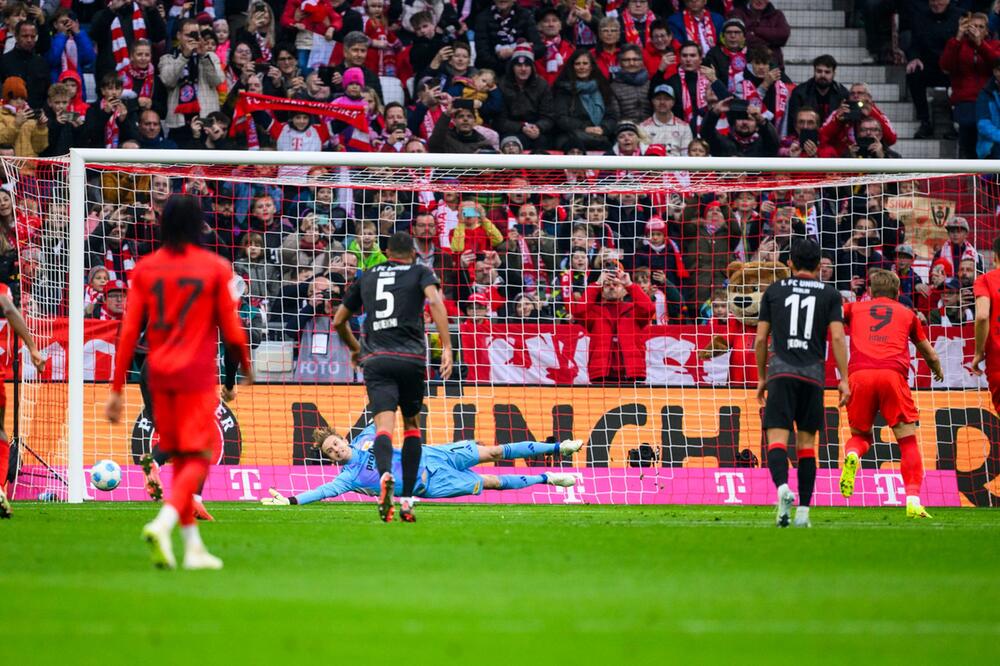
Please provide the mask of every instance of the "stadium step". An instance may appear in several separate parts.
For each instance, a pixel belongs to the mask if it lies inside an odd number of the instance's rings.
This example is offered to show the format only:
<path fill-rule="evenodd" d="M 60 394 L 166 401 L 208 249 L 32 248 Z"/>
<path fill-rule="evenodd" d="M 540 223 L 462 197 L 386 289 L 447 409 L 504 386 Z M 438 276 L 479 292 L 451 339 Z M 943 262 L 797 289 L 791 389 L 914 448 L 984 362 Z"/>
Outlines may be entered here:
<path fill-rule="evenodd" d="M 787 15 L 790 11 L 817 10 L 829 11 L 835 9 L 834 0 L 781 0 L 779 8 Z"/>
<path fill-rule="evenodd" d="M 898 140 L 892 149 L 907 158 L 945 159 L 957 157 L 957 147 L 955 142 L 934 139 L 926 140 L 918 140 L 907 138 Z M 911 133 L 905 136 L 912 136 Z"/>
<path fill-rule="evenodd" d="M 821 27 L 805 27 L 792 30 L 790 38 L 785 48 L 791 47 L 802 46 L 815 49 L 825 47 L 841 46 L 846 47 L 859 47 L 865 45 L 863 30 L 852 28 L 845 28 L 841 30 L 833 30 Z"/>
<path fill-rule="evenodd" d="M 857 46 L 852 47 L 834 46 L 820 47 L 806 46 L 791 46 L 783 48 L 785 63 L 811 63 L 816 56 L 824 54 L 832 55 L 838 63 L 853 64 L 867 64 L 875 62 L 865 47 Z"/>
<path fill-rule="evenodd" d="M 844 28 L 846 24 L 845 12 L 811 8 L 807 10 L 783 10 L 787 21 L 792 28 L 792 35 L 798 29 L 813 27 Z"/>
<path fill-rule="evenodd" d="M 845 85 L 855 82 L 865 82 L 871 84 L 894 83 L 903 83 L 905 76 L 902 68 L 888 67 L 872 64 L 839 64 L 836 73 L 836 79 Z M 813 71 L 811 62 L 806 64 L 787 64 L 786 73 L 795 83 L 801 83 L 812 77 Z M 876 100 L 884 98 L 876 96 Z"/>

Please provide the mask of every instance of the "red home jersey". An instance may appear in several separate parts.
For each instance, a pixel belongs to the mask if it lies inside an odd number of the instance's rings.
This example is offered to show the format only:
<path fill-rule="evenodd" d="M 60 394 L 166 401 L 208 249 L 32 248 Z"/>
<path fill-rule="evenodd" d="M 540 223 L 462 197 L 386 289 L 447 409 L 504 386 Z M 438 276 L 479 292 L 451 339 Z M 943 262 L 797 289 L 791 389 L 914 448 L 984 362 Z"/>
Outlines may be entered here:
<path fill-rule="evenodd" d="M 926 334 L 915 313 L 897 301 L 882 296 L 865 302 L 849 303 L 844 306 L 844 321 L 849 330 L 850 346 L 849 372 L 867 369 L 890 369 L 908 375 L 911 358 L 908 343 L 911 339 L 915 343 L 926 339 Z"/>
<path fill-rule="evenodd" d="M 132 273 L 115 365 L 113 389 L 120 391 L 131 362 L 137 338 L 144 326 L 149 351 L 147 362 L 149 383 L 153 390 L 191 392 L 212 388 L 218 383 L 218 329 L 227 348 L 238 354 L 245 368 L 249 366 L 247 340 L 237 313 L 238 296 L 233 291 L 234 275 L 230 264 L 212 252 L 189 245 L 180 250 L 162 248 L 138 262 Z"/>
<path fill-rule="evenodd" d="M 988 297 L 990 301 L 990 313 L 989 330 L 985 349 L 986 355 L 986 370 L 989 375 L 996 375 L 1000 370 L 1000 269 L 996 269 L 979 276 L 974 284 L 974 295 L 977 299 L 981 297 Z"/>

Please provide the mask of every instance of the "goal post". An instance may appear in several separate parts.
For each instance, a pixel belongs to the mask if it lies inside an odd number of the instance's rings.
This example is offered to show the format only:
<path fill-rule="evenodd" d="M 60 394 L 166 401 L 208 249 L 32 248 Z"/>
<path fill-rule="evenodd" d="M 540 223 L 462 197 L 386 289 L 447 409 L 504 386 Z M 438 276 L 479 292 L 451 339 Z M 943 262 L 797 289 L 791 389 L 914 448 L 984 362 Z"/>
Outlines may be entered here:
<path fill-rule="evenodd" d="M 342 240 L 360 236 L 354 227 L 373 220 L 378 236 L 425 211 L 445 192 L 476 200 L 504 233 L 503 251 L 535 253 L 520 266 L 518 299 L 526 293 L 548 313 L 525 324 L 511 299 L 487 317 L 490 333 L 459 330 L 476 292 L 474 273 L 484 253 L 476 251 L 468 266 L 451 267 L 448 279 L 462 283 L 452 316 L 463 371 L 460 381 L 444 383 L 431 377 L 426 424 L 429 445 L 473 437 L 492 445 L 523 435 L 580 436 L 588 442 L 584 454 L 569 463 L 551 459 L 513 462 L 514 466 L 570 467 L 581 476 L 582 493 L 512 491 L 504 501 L 756 503 L 764 500 L 759 418 L 753 405 L 748 351 L 741 335 L 693 312 L 725 286 L 723 258 L 713 255 L 712 280 L 698 282 L 702 266 L 690 254 L 704 251 L 702 223 L 712 197 L 723 197 L 730 212 L 737 193 L 747 192 L 780 208 L 793 208 L 794 193 L 811 190 L 813 198 L 793 213 L 809 231 L 831 224 L 833 269 L 851 271 L 841 247 L 846 221 L 875 213 L 850 209 L 870 189 L 896 207 L 879 211 L 879 219 L 894 219 L 905 234 L 876 225 L 875 234 L 919 244 L 915 265 L 925 284 L 931 279 L 931 250 L 941 244 L 940 228 L 956 216 L 967 220 L 981 259 L 977 271 L 988 267 L 1000 189 L 990 175 L 1000 172 L 1000 163 L 990 161 L 703 158 L 597 156 L 73 149 L 68 160 L 51 160 L 47 177 L 68 193 L 66 302 L 31 320 L 46 335 L 60 327 L 39 316 L 66 314 L 65 433 L 25 431 L 53 439 L 54 467 L 67 471 L 65 488 L 49 480 L 27 488 L 48 487 L 71 503 L 98 492 L 87 486 L 85 469 L 100 457 L 131 456 L 118 499 L 142 499 L 141 476 L 133 464 L 143 425 L 137 391 L 127 395 L 129 426 L 112 429 L 100 423 L 103 394 L 101 358 L 114 344 L 108 328 L 91 339 L 94 318 L 85 316 L 89 276 L 98 253 L 91 239 L 115 213 L 102 178 L 117 182 L 117 205 L 135 208 L 150 200 L 151 179 L 167 177 L 174 192 L 205 181 L 213 192 L 230 192 L 236 208 L 248 206 L 254 192 L 279 192 L 278 217 L 301 203 L 292 199 L 308 188 L 329 189 L 343 206 Z M 221 438 L 227 417 L 239 422 L 243 444 L 224 454 L 225 475 L 209 480 L 221 487 L 215 499 L 251 499 L 269 482 L 291 484 L 297 492 L 336 473 L 317 459 L 300 460 L 306 430 L 337 415 L 337 430 L 351 430 L 365 410 L 358 376 L 302 379 L 301 340 L 274 330 L 272 309 L 263 341 L 255 349 L 255 364 L 265 357 L 280 370 L 264 373 L 262 388 L 247 391 L 220 421 Z M 636 251 L 645 248 L 648 218 L 665 218 L 669 229 L 698 236 L 675 238 L 684 282 L 677 290 L 649 288 L 663 313 L 644 335 L 642 378 L 595 379 L 594 332 L 572 317 L 573 303 L 590 283 L 574 284 L 570 233 L 549 245 L 509 241 L 517 218 L 511 195 L 538 208 L 537 226 L 588 227 L 588 263 L 619 261 L 631 274 Z M 921 438 L 936 503 L 993 505 L 1000 501 L 987 487 L 1000 447 L 990 439 L 989 402 L 978 381 L 963 375 L 937 386 L 917 362 L 911 374 L 922 416 Z M 42 217 L 41 229 L 27 245 L 45 245 L 48 208 L 60 204 L 61 190 L 28 182 L 33 160 L 4 158 L 18 215 Z M 868 484 L 860 490 L 855 505 L 893 504 L 897 452 L 890 434 L 878 439 Z M 843 416 L 826 434 L 829 456 L 817 487 L 817 503 L 838 504 L 832 484 L 847 429 Z M 960 325 L 938 329 L 936 346 L 960 362 L 972 328 Z M 761 219 L 754 242 L 732 238 L 732 259 L 779 258 L 759 248 L 768 222 Z M 279 243 L 274 249 L 284 289 L 300 269 L 294 251 Z M 601 225 L 586 218 L 601 208 L 616 225 L 605 240 L 592 235 Z M 49 394 L 39 387 L 33 409 L 22 410 L 22 420 L 37 418 Z M 402 219 L 382 220 L 379 208 L 388 200 Z M 300 214 L 292 212 L 283 235 L 299 232 Z M 328 331 L 311 333 L 311 345 L 331 344 Z M 540 198 L 549 193 L 563 212 L 542 209 Z M 29 378 L 25 385 L 57 383 L 58 377 Z M 240 251 L 235 232 L 227 241 L 230 256 Z M 289 412 L 272 420 L 267 406 Z M 741 285 L 751 299 L 758 289 Z M 634 232 L 621 243 L 625 225 Z M 569 285 L 557 282 L 568 271 Z"/>

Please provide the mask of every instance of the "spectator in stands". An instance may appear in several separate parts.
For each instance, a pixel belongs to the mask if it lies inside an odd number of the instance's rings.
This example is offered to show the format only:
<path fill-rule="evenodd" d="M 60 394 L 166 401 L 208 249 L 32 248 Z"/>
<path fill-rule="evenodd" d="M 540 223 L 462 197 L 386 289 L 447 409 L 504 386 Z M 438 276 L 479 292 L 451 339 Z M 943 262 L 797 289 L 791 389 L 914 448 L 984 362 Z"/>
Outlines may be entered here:
<path fill-rule="evenodd" d="M 272 61 L 277 41 L 277 23 L 272 7 L 268 3 L 257 0 L 252 0 L 247 8 L 245 22 L 237 35 L 237 39 L 251 41 L 255 46 L 255 59 L 259 62 L 264 63 Z"/>
<path fill-rule="evenodd" d="M 620 24 L 614 17 L 605 17 L 599 21 L 598 43 L 591 51 L 604 78 L 610 79 L 618 70 L 618 54 L 620 50 L 621 32 Z"/>
<path fill-rule="evenodd" d="M 155 2 L 144 0 L 140 2 L 131 2 L 127 0 L 109 0 L 107 7 L 96 12 L 90 22 L 89 35 L 97 52 L 94 74 L 97 81 L 103 80 L 104 75 L 120 73 L 127 65 L 128 49 L 139 39 L 146 38 L 157 48 L 161 48 L 167 37 L 166 25 Z M 80 3 L 74 3 L 74 7 L 85 6 Z"/>
<path fill-rule="evenodd" d="M 86 246 L 86 262 L 88 270 L 96 266 L 104 266 L 108 271 L 110 280 L 123 279 L 127 281 L 139 255 L 135 243 L 130 241 L 134 219 L 125 206 L 111 207 L 106 217 L 88 236 Z"/>
<path fill-rule="evenodd" d="M 932 262 L 929 273 L 928 283 L 916 285 L 915 289 L 916 295 L 915 305 L 918 312 L 926 318 L 929 318 L 931 311 L 940 306 L 941 294 L 947 281 L 952 275 L 952 269 L 950 263 L 942 258 Z"/>
<path fill-rule="evenodd" d="M 603 270 L 597 281 L 586 289 L 583 300 L 570 302 L 570 311 L 574 321 L 584 326 L 590 335 L 590 353 L 588 365 L 589 378 L 592 383 L 607 384 L 642 382 L 646 375 L 645 350 L 646 328 L 655 314 L 655 306 L 641 287 L 633 282 L 624 270 L 609 267 Z"/>
<path fill-rule="evenodd" d="M 666 76 L 665 72 L 669 69 L 676 69 L 677 59 L 671 43 L 671 36 L 669 30 L 663 21 L 657 20 L 651 25 L 650 36 L 643 50 L 645 66 L 651 78 L 658 73 L 662 77 Z"/>
<path fill-rule="evenodd" d="M 913 137 L 919 139 L 933 138 L 934 134 L 927 97 L 927 87 L 948 87 L 950 78 L 941 70 L 940 62 L 946 43 L 957 31 L 962 10 L 949 0 L 928 0 L 926 4 L 915 3 L 910 21 L 911 35 L 909 45 L 904 49 L 906 54 L 906 82 L 920 126 Z"/>
<path fill-rule="evenodd" d="M 978 136 L 976 146 L 976 156 L 981 159 L 1000 159 L 1000 57 L 993 63 L 992 76 L 977 96 L 976 107 L 977 128 Z"/>
<path fill-rule="evenodd" d="M 630 121 L 624 121 L 618 124 L 615 133 L 615 144 L 610 151 L 606 151 L 605 155 L 640 156 L 648 154 L 663 155 L 662 149 L 657 146 L 650 152 L 651 147 L 648 142 L 648 138 L 639 128 L 636 124 Z"/>
<path fill-rule="evenodd" d="M 807 107 L 814 109 L 822 120 L 828 119 L 829 115 L 839 108 L 842 102 L 849 97 L 849 92 L 844 86 L 835 81 L 837 63 L 832 55 L 825 54 L 817 57 L 813 60 L 813 78 L 796 86 L 792 93 L 788 111 L 789 117 L 796 118 L 800 108 Z"/>
<path fill-rule="evenodd" d="M 554 125 L 552 114 L 552 96 L 548 86 L 541 76 L 537 74 L 532 55 L 525 49 L 517 53 L 510 61 L 508 72 L 498 85 L 502 98 L 502 108 L 497 118 L 495 127 L 501 136 L 512 136 L 517 138 L 525 149 L 543 150 L 550 145 L 550 135 Z"/>
<path fill-rule="evenodd" d="M 662 290 L 676 290 L 686 285 L 689 274 L 683 263 L 680 246 L 672 239 L 667 236 L 667 223 L 659 217 L 653 217 L 646 223 L 644 240 L 630 260 L 631 270 L 645 268 L 649 270 L 652 284 Z M 679 297 L 675 302 L 680 303 Z"/>
<path fill-rule="evenodd" d="M 123 317 L 126 299 L 127 287 L 127 282 L 120 279 L 116 279 L 108 282 L 104 288 L 104 296 L 97 317 L 100 321 L 120 321 Z"/>
<path fill-rule="evenodd" d="M 108 269 L 101 265 L 90 268 L 84 294 L 84 316 L 89 318 L 98 316 L 104 300 L 104 287 L 110 281 Z M 60 284 L 60 293 L 63 288 Z"/>
<path fill-rule="evenodd" d="M 794 219 L 795 209 L 790 206 L 781 206 L 776 208 L 766 228 L 766 233 L 761 239 L 754 261 L 769 262 L 776 262 L 784 265 L 788 263 L 793 233 L 803 236 L 803 226 Z"/>
<path fill-rule="evenodd" d="M 407 18 L 406 13 L 417 5 L 404 5 L 404 15 L 402 22 L 405 29 L 408 20 L 411 25 L 413 34 L 409 52 L 409 62 L 414 75 L 413 80 L 417 81 L 424 77 L 429 66 L 436 55 L 447 46 L 443 35 L 436 30 L 434 15 L 431 11 L 425 10 L 414 13 Z"/>
<path fill-rule="evenodd" d="M 830 148 L 829 153 L 826 146 L 821 147 L 821 156 L 826 157 L 888 158 L 897 159 L 902 158 L 898 153 L 884 146 L 882 142 L 882 124 L 875 118 L 865 118 L 858 123 L 854 141 L 847 144 L 847 151 L 838 155 Z"/>
<path fill-rule="evenodd" d="M 708 51 L 705 57 L 705 64 L 714 69 L 717 78 L 725 84 L 729 94 L 744 98 L 743 82 L 748 63 L 748 58 L 745 31 L 745 26 L 740 19 L 730 18 L 723 23 L 722 39 Z"/>
<path fill-rule="evenodd" d="M 274 50 L 274 63 L 268 70 L 264 79 L 264 93 L 268 95 L 289 98 L 297 97 L 305 93 L 305 75 L 299 67 L 295 48 L 285 45 L 279 45 Z"/>
<path fill-rule="evenodd" d="M 944 326 L 959 326 L 974 321 L 975 317 L 973 307 L 974 301 L 963 301 L 961 284 L 958 278 L 953 277 L 946 280 L 941 291 L 940 307 L 934 307 L 930 312 L 928 319 L 930 324 Z"/>
<path fill-rule="evenodd" d="M 500 246 L 503 241 L 503 236 L 482 207 L 473 198 L 461 200 L 460 221 L 453 231 L 450 240 L 451 251 L 457 255 L 469 252 L 474 254 L 490 251 Z"/>
<path fill-rule="evenodd" d="M 873 101 L 867 85 L 863 83 L 855 83 L 850 88 L 849 97 L 826 121 L 820 129 L 821 156 L 834 157 L 845 154 L 851 144 L 858 144 L 857 133 L 863 121 L 871 119 L 876 120 L 880 128 L 879 143 L 885 148 L 892 146 L 898 139 L 891 122 Z"/>
<path fill-rule="evenodd" d="M 341 253 L 345 248 L 335 241 L 336 245 L 331 247 L 319 228 L 319 221 L 315 213 L 308 209 L 299 221 L 298 232 L 287 234 L 282 242 L 282 251 L 281 256 L 282 266 L 286 273 L 305 268 L 311 269 L 315 275 L 325 274 L 331 252 Z"/>
<path fill-rule="evenodd" d="M 534 64 L 538 75 L 550 86 L 554 83 L 566 62 L 575 50 L 572 41 L 562 38 L 563 26 L 558 7 L 547 5 L 539 9 L 535 14 L 539 33 L 546 52 Z M 530 47 L 524 51 L 531 52 Z"/>
<path fill-rule="evenodd" d="M 458 77 L 470 77 L 476 71 L 471 62 L 471 48 L 467 42 L 456 42 L 443 48 L 434 56 L 426 73 L 431 77 L 438 79 L 437 83 L 444 87 L 450 84 L 452 79 Z"/>
<path fill-rule="evenodd" d="M 676 73 L 665 81 L 680 96 L 674 98 L 680 102 L 679 108 L 675 105 L 674 113 L 690 125 L 693 133 L 697 134 L 702 122 L 702 118 L 708 107 L 708 96 L 711 91 L 719 100 L 729 96 L 725 84 L 716 77 L 714 69 L 702 64 L 702 49 L 695 41 L 682 44 L 679 50 L 679 67 Z M 650 84 L 654 90 L 663 79 L 656 75 Z"/>
<path fill-rule="evenodd" d="M 163 136 L 161 119 L 157 111 L 152 109 L 147 109 L 140 114 L 138 126 L 138 139 L 140 148 L 149 149 L 177 149 L 178 145 L 174 141 Z"/>
<path fill-rule="evenodd" d="M 918 288 L 923 285 L 922 280 L 912 267 L 915 255 L 912 245 L 904 244 L 896 247 L 895 250 L 896 259 L 893 270 L 900 279 L 900 296 L 908 298 L 911 304 L 916 302 Z"/>
<path fill-rule="evenodd" d="M 652 90 L 651 100 L 653 114 L 638 126 L 649 138 L 650 145 L 663 146 L 667 155 L 674 156 L 687 155 L 687 147 L 693 137 L 689 124 L 683 120 L 674 115 L 673 110 L 675 102 L 675 91 L 669 84 L 661 83 Z"/>
<path fill-rule="evenodd" d="M 96 52 L 88 34 L 80 30 L 80 24 L 74 12 L 61 6 L 52 16 L 51 23 L 54 32 L 49 49 L 46 56 L 49 64 L 50 81 L 55 82 L 64 70 L 82 71 L 90 71 L 96 58 Z"/>
<path fill-rule="evenodd" d="M 100 82 L 99 90 L 101 96 L 98 102 L 91 105 L 86 114 L 81 136 L 88 147 L 99 148 L 116 148 L 125 140 L 138 138 L 137 114 L 136 100 L 126 100 L 122 98 L 122 82 L 114 73 L 105 76 Z"/>
<path fill-rule="evenodd" d="M 256 64 L 253 58 L 253 48 L 247 41 L 232 41 L 227 60 L 223 68 L 227 97 L 237 94 L 236 85 L 241 84 L 245 87 L 250 76 L 254 75 L 256 71 Z"/>
<path fill-rule="evenodd" d="M 947 41 L 939 62 L 941 70 L 949 76 L 951 84 L 950 102 L 953 110 L 953 119 L 958 124 L 959 158 L 974 159 L 976 155 L 977 129 L 976 98 L 990 80 L 994 62 L 1000 59 L 1000 41 L 991 38 L 987 27 L 988 17 L 984 14 L 978 13 L 960 18 L 957 35 Z"/>
<path fill-rule="evenodd" d="M 682 44 L 692 41 L 698 44 L 702 54 L 706 53 L 717 43 L 724 20 L 722 16 L 706 9 L 707 0 L 684 0 L 684 10 L 669 17 L 668 24 L 676 44 Z"/>
<path fill-rule="evenodd" d="M 601 73 L 592 54 L 585 50 L 578 50 L 571 57 L 554 87 L 554 114 L 560 133 L 559 146 L 564 147 L 568 141 L 574 140 L 582 144 L 588 150 L 608 150 L 611 146 L 611 139 L 620 116 L 618 103 L 607 81 Z"/>
<path fill-rule="evenodd" d="M 14 48 L 0 56 L 0 82 L 13 77 L 19 77 L 27 89 L 27 102 L 33 108 L 39 109 L 45 104 L 48 87 L 52 81 L 46 60 L 35 51 L 39 30 L 36 24 L 29 20 L 22 20 L 14 27 L 15 41 Z"/>
<path fill-rule="evenodd" d="M 449 96 L 443 99 L 442 113 L 435 124 L 433 132 L 428 140 L 428 147 L 430 152 L 441 153 L 474 153 L 484 148 L 493 148 L 491 141 L 476 129 L 476 119 L 473 100 L 453 99 Z"/>
<path fill-rule="evenodd" d="M 623 39 L 624 44 L 643 47 L 651 41 L 652 26 L 657 21 L 657 17 L 650 9 L 650 0 L 627 0 L 624 4 L 624 9 L 619 11 L 618 18 L 621 24 Z"/>
<path fill-rule="evenodd" d="M 765 46 L 748 47 L 747 54 L 749 66 L 744 74 L 742 84 L 736 95 L 749 103 L 756 102 L 761 106 L 763 115 L 774 124 L 780 136 L 783 137 L 787 134 L 789 101 L 795 85 L 773 61 L 772 51 Z"/>
<path fill-rule="evenodd" d="M 873 221 L 865 217 L 861 217 L 855 221 L 853 232 L 838 252 L 836 264 L 838 289 L 842 291 L 852 291 L 857 297 L 865 293 L 868 270 L 872 268 L 881 268 L 885 265 L 884 257 L 877 249 L 882 243 Z"/>
<path fill-rule="evenodd" d="M 369 52 L 369 38 L 361 31 L 353 31 L 346 34 L 343 39 L 343 60 L 340 64 L 333 67 L 331 92 L 335 97 L 344 94 L 346 87 L 343 80 L 343 76 L 348 69 L 359 68 L 363 74 L 365 88 L 373 88 L 382 100 L 383 92 L 378 74 L 368 69 L 367 64 Z M 297 64 L 296 60 L 291 64 Z"/>
<path fill-rule="evenodd" d="M 158 67 L 160 79 L 164 83 L 168 96 L 166 126 L 171 130 L 180 130 L 188 124 L 188 119 L 195 117 L 205 118 L 208 114 L 219 110 L 219 98 L 215 88 L 224 81 L 221 65 L 215 52 L 205 51 L 197 21 L 193 19 L 181 20 L 178 31 L 179 47 L 160 59 Z"/>
<path fill-rule="evenodd" d="M 84 122 L 83 116 L 69 112 L 68 108 L 71 98 L 69 88 L 61 83 L 55 83 L 48 90 L 48 102 L 42 112 L 48 120 L 47 147 L 38 153 L 41 157 L 60 156 L 69 153 L 69 148 L 82 145 L 81 128 Z"/>
<path fill-rule="evenodd" d="M 598 43 L 599 23 L 604 17 L 603 7 L 594 0 L 578 0 L 572 3 L 566 2 L 559 5 L 559 10 L 565 26 L 565 32 L 572 43 L 578 48 L 592 48 Z"/>
<path fill-rule="evenodd" d="M 718 102 L 705 116 L 701 134 L 708 141 L 714 156 L 765 157 L 775 157 L 778 153 L 778 136 L 774 125 L 763 117 L 759 106 L 755 104 L 747 105 L 743 102 L 729 98 Z M 723 135 L 717 131 L 717 125 L 720 117 L 724 112 L 731 126 L 728 136 Z"/>
<path fill-rule="evenodd" d="M 708 299 L 714 289 L 723 286 L 727 278 L 726 268 L 732 260 L 734 252 L 741 238 L 741 231 L 734 220 L 729 220 L 717 201 L 706 206 L 703 216 L 694 219 L 683 224 L 682 241 L 685 266 L 693 276 L 694 286 L 694 302 L 701 303 Z"/>
<path fill-rule="evenodd" d="M 515 0 L 493 0 L 492 5 L 482 10 L 475 19 L 476 66 L 489 68 L 495 71 L 504 71 L 518 44 L 524 42 L 529 44 L 536 59 L 542 59 L 545 54 L 545 49 L 538 31 L 535 20 L 530 10 L 524 7 L 515 5 Z"/>
<path fill-rule="evenodd" d="M 649 100 L 649 92 L 650 86 L 649 75 L 644 66 L 642 50 L 638 45 L 628 44 L 621 48 L 619 55 L 619 69 L 612 79 L 611 88 L 618 102 L 620 116 L 621 120 L 630 120 L 637 123 L 651 114 L 651 104 Z"/>
<path fill-rule="evenodd" d="M 798 112 L 795 122 L 794 131 L 783 138 L 777 155 L 783 157 L 817 157 L 820 149 L 819 116 L 811 107 L 801 107 Z"/>
<path fill-rule="evenodd" d="M 378 223 L 371 220 L 359 220 L 355 228 L 355 238 L 351 239 L 347 246 L 347 251 L 355 255 L 358 261 L 358 267 L 363 271 L 368 270 L 372 267 L 387 262 L 387 257 L 383 254 L 378 242 Z"/>
<path fill-rule="evenodd" d="M 280 268 L 268 261 L 263 238 L 260 234 L 251 232 L 243 235 L 233 270 L 245 279 L 249 288 L 247 294 L 250 298 L 253 305 L 260 307 L 264 300 L 277 298 L 281 287 L 282 277 Z"/>
<path fill-rule="evenodd" d="M 693 157 L 705 157 L 710 156 L 710 146 L 706 140 L 699 138 L 694 138 L 688 146 L 688 156 Z"/>
<path fill-rule="evenodd" d="M 745 6 L 735 6 L 728 18 L 741 20 L 745 26 L 747 46 L 751 49 L 758 47 L 765 47 L 770 49 L 773 55 L 773 61 L 780 68 L 784 67 L 782 48 L 787 42 L 791 33 L 791 29 L 782 11 L 775 8 L 769 0 L 749 0 Z"/>
<path fill-rule="evenodd" d="M 14 155 L 21 157 L 33 157 L 44 151 L 48 145 L 49 138 L 48 118 L 43 109 L 31 110 L 27 99 L 28 93 L 23 80 L 15 75 L 4 80 L 2 87 L 2 96 L 5 103 L 0 109 L 0 144 L 14 145 Z"/>
<path fill-rule="evenodd" d="M 133 44 L 130 53 L 130 63 L 122 72 L 120 76 L 123 83 L 122 97 L 128 99 L 136 99 L 137 105 L 140 112 L 147 109 L 155 109 L 162 118 L 166 111 L 166 94 L 162 83 L 159 79 L 152 61 L 152 47 L 149 41 L 145 39 L 139 39 Z"/>
<path fill-rule="evenodd" d="M 946 260 L 952 267 L 959 266 L 961 261 L 965 259 L 973 260 L 979 272 L 983 272 L 983 260 L 972 243 L 967 240 L 970 228 L 968 221 L 964 217 L 956 216 L 948 220 L 945 225 L 949 239 L 934 253 L 933 260 L 942 259 Z"/>
<path fill-rule="evenodd" d="M 416 262 L 432 269 L 441 281 L 441 286 L 446 298 L 454 300 L 455 296 L 456 278 L 452 274 L 454 267 L 453 255 L 440 246 L 436 221 L 433 215 L 425 209 L 421 209 L 415 216 L 411 224 L 410 231 L 415 243 L 416 251 Z"/>

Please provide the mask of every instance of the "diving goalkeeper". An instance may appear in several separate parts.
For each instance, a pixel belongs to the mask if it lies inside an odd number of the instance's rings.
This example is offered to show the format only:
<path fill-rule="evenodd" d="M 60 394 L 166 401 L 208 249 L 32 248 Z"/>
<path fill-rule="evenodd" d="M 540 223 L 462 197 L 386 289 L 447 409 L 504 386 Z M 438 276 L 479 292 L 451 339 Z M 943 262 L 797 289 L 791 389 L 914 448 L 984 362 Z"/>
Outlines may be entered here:
<path fill-rule="evenodd" d="M 576 476 L 566 473 L 481 475 L 469 469 L 477 464 L 550 454 L 569 456 L 581 449 L 583 440 L 566 440 L 560 443 L 522 442 L 498 446 L 482 446 L 470 440 L 442 446 L 423 446 L 415 496 L 427 498 L 442 498 L 481 494 L 484 489 L 509 490 L 540 484 L 570 487 L 575 484 Z M 376 496 L 380 488 L 374 456 L 370 451 L 375 438 L 375 427 L 372 423 L 350 442 L 330 428 L 316 429 L 313 440 L 326 459 L 344 466 L 335 479 L 316 488 L 287 498 L 272 487 L 268 490 L 271 496 L 261 500 L 262 504 L 276 506 L 307 504 L 353 491 Z M 394 448 L 392 462 L 393 475 L 401 475 L 401 451 Z"/>

